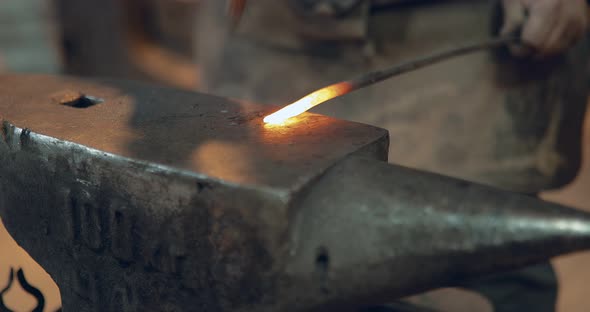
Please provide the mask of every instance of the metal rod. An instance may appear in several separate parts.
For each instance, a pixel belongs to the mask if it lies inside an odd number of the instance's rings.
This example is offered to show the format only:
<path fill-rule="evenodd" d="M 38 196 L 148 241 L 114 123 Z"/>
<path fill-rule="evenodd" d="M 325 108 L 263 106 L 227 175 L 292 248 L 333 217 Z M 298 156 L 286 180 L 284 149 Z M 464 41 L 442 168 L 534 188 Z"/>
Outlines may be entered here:
<path fill-rule="evenodd" d="M 424 57 L 416 59 L 388 68 L 367 73 L 361 76 L 356 78 L 335 83 L 317 90 L 265 117 L 264 122 L 272 124 L 281 124 L 287 119 L 298 115 L 326 101 L 336 98 L 365 87 L 373 85 L 386 79 L 424 67 L 444 60 L 479 51 L 489 49 L 500 47 L 512 42 L 517 43 L 519 38 L 511 37 L 498 37 L 489 39 L 485 41 L 458 47 L 440 52 Z"/>
<path fill-rule="evenodd" d="M 500 37 L 462 46 L 439 52 L 420 58 L 399 64 L 392 67 L 367 73 L 353 79 L 334 84 L 348 83 L 350 87 L 349 93 L 362 88 L 375 84 L 384 80 L 434 64 L 445 60 L 483 50 L 497 48 L 512 43 L 518 43 L 519 39 L 515 37 Z"/>

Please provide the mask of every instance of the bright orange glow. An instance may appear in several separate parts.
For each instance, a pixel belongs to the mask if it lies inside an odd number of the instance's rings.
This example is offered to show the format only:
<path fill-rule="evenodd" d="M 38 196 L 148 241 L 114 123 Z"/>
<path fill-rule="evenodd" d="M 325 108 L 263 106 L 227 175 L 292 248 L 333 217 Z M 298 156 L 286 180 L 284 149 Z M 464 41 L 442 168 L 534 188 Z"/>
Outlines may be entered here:
<path fill-rule="evenodd" d="M 279 125 L 283 125 L 288 119 L 299 115 L 320 104 L 336 97 L 348 93 L 352 89 L 350 84 L 346 82 L 341 82 L 318 90 L 283 108 L 274 113 L 267 116 L 262 120 L 268 124 Z"/>

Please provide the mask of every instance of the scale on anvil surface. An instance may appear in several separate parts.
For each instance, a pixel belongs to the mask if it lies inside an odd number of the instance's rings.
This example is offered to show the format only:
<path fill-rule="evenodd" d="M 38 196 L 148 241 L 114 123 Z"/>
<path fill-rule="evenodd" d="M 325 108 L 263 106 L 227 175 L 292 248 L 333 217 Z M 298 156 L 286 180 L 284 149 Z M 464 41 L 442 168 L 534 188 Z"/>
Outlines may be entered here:
<path fill-rule="evenodd" d="M 371 304 L 383 303 L 436 287 L 452 286 L 464 279 L 514 269 L 558 255 L 590 247 L 590 217 L 586 213 L 512 193 L 386 163 L 387 132 L 380 128 L 304 113 L 296 126 L 266 127 L 261 120 L 270 108 L 201 94 L 127 82 L 22 75 L 0 77 L 0 118 L 3 124 L 0 145 L 0 216 L 13 237 L 48 271 L 60 287 L 65 311 L 149 311 L 197 309 L 203 311 L 341 311 Z"/>

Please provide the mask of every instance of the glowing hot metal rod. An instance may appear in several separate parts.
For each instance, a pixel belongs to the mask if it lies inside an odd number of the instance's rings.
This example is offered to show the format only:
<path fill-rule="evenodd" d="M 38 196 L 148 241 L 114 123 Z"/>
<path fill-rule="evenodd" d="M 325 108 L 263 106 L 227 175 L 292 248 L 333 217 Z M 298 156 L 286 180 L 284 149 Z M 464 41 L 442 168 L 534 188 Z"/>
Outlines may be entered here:
<path fill-rule="evenodd" d="M 424 57 L 397 65 L 383 70 L 379 70 L 368 73 L 353 79 L 333 84 L 313 92 L 297 101 L 265 117 L 264 122 L 268 124 L 279 125 L 283 124 L 288 119 L 294 117 L 324 102 L 362 88 L 369 86 L 398 75 L 416 70 L 429 65 L 451 58 L 483 50 L 501 47 L 507 44 L 519 42 L 516 37 L 502 37 L 487 40 L 482 42 L 467 45 L 440 52 Z"/>

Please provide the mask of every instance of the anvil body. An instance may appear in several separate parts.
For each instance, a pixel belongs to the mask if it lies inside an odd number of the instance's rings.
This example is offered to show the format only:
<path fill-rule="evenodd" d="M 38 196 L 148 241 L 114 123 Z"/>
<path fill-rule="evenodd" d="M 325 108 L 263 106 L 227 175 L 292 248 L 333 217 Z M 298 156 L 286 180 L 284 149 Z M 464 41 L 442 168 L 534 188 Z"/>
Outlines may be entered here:
<path fill-rule="evenodd" d="M 3 125 L 0 146 L 0 215 L 10 233 L 50 274 L 59 285 L 65 311 L 327 311 L 352 309 L 368 304 L 381 303 L 432 288 L 452 285 L 465 279 L 519 267 L 590 246 L 590 219 L 583 212 L 463 181 L 387 164 L 388 133 L 378 128 L 307 113 L 286 126 L 266 127 L 261 118 L 275 108 L 199 94 L 128 82 L 35 76 L 4 76 L 0 78 L 0 119 Z M 71 105 L 86 98 L 101 99 L 84 108 Z"/>

